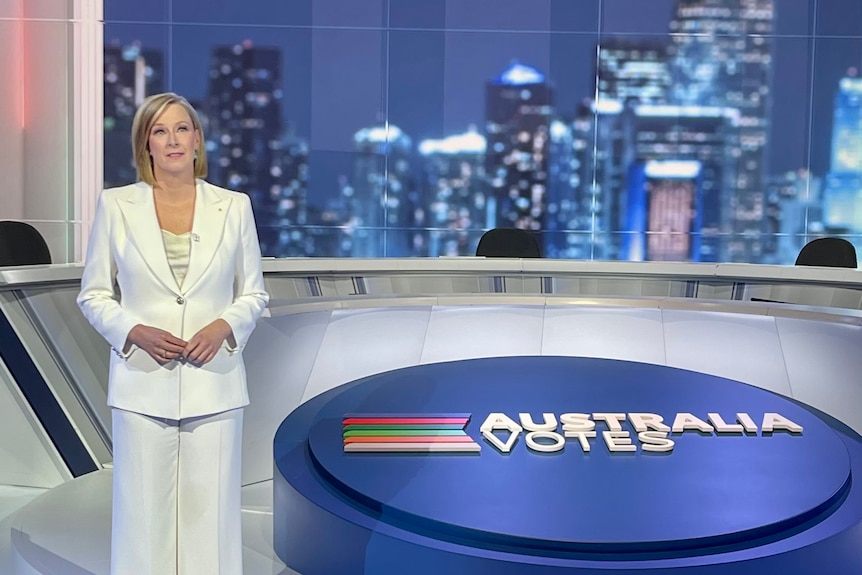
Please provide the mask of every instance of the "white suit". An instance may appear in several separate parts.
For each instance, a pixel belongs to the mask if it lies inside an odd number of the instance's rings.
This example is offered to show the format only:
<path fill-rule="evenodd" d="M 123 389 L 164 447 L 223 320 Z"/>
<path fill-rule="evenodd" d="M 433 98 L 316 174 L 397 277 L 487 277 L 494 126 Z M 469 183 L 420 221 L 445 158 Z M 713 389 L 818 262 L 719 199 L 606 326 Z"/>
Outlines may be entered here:
<path fill-rule="evenodd" d="M 113 348 L 109 378 L 108 403 L 113 409 L 114 471 L 111 573 L 122 575 L 221 574 L 236 575 L 242 572 L 241 519 L 240 515 L 242 407 L 249 402 L 241 352 L 269 300 L 263 284 L 259 246 L 249 197 L 198 180 L 187 273 L 180 288 L 169 265 L 155 209 L 152 186 L 142 183 L 106 190 L 100 195 L 77 302 L 88 320 Z M 237 347 L 232 349 L 225 343 L 210 362 L 200 366 L 178 360 L 161 365 L 136 346 L 123 353 L 129 332 L 137 323 L 160 328 L 185 340 L 219 317 L 230 325 Z"/>
<path fill-rule="evenodd" d="M 151 185 L 142 183 L 106 190 L 101 193 L 91 235 L 78 303 L 87 319 L 115 350 L 110 366 L 108 404 L 114 408 L 176 420 L 224 411 L 247 405 L 248 397 L 241 351 L 268 302 L 261 274 L 259 245 L 248 196 L 198 180 L 189 264 L 182 288 L 177 285 L 167 260 L 156 214 Z M 126 356 L 122 352 L 129 332 L 137 323 L 157 327 L 186 340 L 218 317 L 230 324 L 238 347 L 232 351 L 225 344 L 212 361 L 200 367 L 175 360 L 163 367 L 142 350 L 133 347 Z"/>

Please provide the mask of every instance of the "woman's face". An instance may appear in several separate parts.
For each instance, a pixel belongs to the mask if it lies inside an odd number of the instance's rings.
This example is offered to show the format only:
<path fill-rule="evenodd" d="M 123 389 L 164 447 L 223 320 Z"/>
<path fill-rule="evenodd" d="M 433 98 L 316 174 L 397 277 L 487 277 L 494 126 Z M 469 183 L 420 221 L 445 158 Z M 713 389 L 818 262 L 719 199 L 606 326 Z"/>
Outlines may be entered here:
<path fill-rule="evenodd" d="M 182 106 L 175 104 L 170 104 L 156 120 L 150 131 L 148 139 L 148 148 L 153 164 L 154 175 L 157 181 L 164 175 L 177 176 L 194 176 L 194 155 L 199 142 L 199 134 L 195 129 L 189 114 Z"/>

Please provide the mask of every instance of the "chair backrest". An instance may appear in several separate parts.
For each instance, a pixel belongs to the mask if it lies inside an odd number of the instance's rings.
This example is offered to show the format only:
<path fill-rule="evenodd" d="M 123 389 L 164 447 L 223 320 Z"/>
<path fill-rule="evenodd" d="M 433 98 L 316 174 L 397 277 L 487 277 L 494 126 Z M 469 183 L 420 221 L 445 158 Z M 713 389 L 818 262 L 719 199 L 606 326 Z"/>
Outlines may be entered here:
<path fill-rule="evenodd" d="M 484 233 L 480 239 L 476 252 L 476 256 L 495 257 L 526 258 L 542 258 L 540 246 L 532 233 L 526 230 L 514 228 L 493 228 Z"/>
<path fill-rule="evenodd" d="M 49 248 L 41 234 L 31 225 L 23 222 L 13 221 L 0 221 L 0 266 L 9 266 L 47 264 L 51 264 L 51 257 Z"/>
<path fill-rule="evenodd" d="M 825 237 L 812 240 L 803 247 L 796 260 L 795 265 L 806 266 L 857 268 L 857 257 L 855 247 L 846 239 L 834 237 Z"/>

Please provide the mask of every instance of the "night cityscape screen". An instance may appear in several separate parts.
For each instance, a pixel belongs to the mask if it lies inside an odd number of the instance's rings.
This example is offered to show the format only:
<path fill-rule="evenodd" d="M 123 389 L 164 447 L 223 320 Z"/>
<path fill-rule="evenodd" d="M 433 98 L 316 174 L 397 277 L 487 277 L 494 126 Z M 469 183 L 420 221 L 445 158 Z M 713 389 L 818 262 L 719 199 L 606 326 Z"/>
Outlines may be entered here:
<path fill-rule="evenodd" d="M 822 235 L 843 236 L 862 248 L 862 0 L 174 0 L 104 0 L 105 187 L 136 181 L 129 138 L 135 108 L 146 95 L 169 90 L 187 97 L 202 116 L 212 183 L 250 195 L 264 257 L 427 257 L 473 255 L 482 232 L 497 226 L 533 230 L 546 257 L 599 260 L 733 262 L 792 264 L 804 243 Z"/>

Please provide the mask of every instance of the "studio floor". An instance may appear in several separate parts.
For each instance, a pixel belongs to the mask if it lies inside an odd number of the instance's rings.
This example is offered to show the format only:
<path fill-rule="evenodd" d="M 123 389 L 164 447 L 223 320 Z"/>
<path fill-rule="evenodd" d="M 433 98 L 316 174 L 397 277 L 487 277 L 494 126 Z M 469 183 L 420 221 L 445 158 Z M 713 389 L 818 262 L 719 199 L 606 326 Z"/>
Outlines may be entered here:
<path fill-rule="evenodd" d="M 50 490 L 0 485 L 0 572 L 4 575 L 109 575 L 111 515 L 111 485 L 112 471 L 108 469 L 88 474 Z M 244 575 L 299 575 L 275 557 L 272 544 L 272 482 L 266 481 L 243 487 L 243 513 Z"/>

